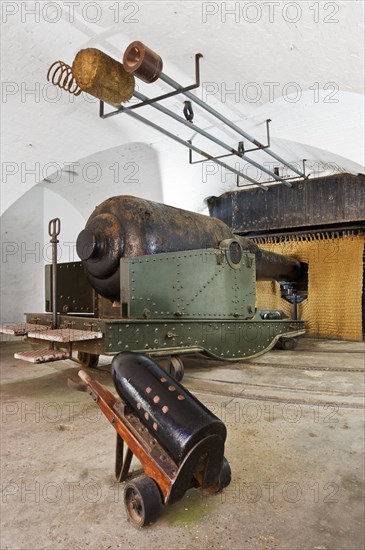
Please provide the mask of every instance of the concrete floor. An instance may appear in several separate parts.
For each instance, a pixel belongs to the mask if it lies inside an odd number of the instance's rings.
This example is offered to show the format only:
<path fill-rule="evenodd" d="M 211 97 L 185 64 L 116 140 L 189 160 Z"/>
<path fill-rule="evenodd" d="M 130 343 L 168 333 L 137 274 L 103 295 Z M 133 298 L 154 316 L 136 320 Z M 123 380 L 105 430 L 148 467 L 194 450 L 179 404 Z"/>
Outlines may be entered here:
<path fill-rule="evenodd" d="M 77 366 L 72 360 L 33 366 L 14 359 L 13 352 L 29 347 L 29 343 L 8 341 L 2 344 L 2 427 L 1 466 L 2 472 L 1 549 L 113 549 L 117 548 L 162 549 L 189 548 L 266 549 L 361 550 L 364 543 L 364 344 L 303 339 L 295 352 L 273 350 L 255 361 L 230 364 L 190 358 L 186 362 L 185 385 L 214 412 L 224 420 L 228 429 L 226 456 L 232 467 L 232 483 L 220 495 L 205 495 L 193 489 L 178 503 L 165 509 L 159 522 L 147 528 L 136 530 L 127 520 L 122 501 L 123 487 L 113 483 L 115 432 L 87 395 L 69 390 L 65 382 L 69 376 L 76 377 Z M 89 373 L 111 388 L 107 358 L 97 370 Z"/>

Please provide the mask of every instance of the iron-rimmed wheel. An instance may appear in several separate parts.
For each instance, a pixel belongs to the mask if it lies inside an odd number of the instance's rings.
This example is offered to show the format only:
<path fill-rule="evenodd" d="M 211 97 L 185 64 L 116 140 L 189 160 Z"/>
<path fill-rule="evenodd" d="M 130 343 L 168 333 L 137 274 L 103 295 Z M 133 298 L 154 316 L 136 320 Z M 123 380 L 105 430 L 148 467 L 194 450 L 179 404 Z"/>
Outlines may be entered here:
<path fill-rule="evenodd" d="M 184 366 L 182 360 L 177 356 L 171 356 L 171 358 L 169 364 L 169 373 L 175 380 L 179 382 L 183 379 L 184 373 Z"/>
<path fill-rule="evenodd" d="M 99 359 L 99 355 L 80 351 L 78 351 L 78 355 L 77 356 L 78 360 L 84 368 L 96 368 L 98 364 Z"/>
<path fill-rule="evenodd" d="M 297 346 L 298 342 L 298 338 L 292 337 L 294 338 L 286 338 L 284 337 L 279 339 L 277 343 L 275 344 L 275 348 L 283 350 L 294 350 Z"/>
<path fill-rule="evenodd" d="M 161 512 L 162 506 L 162 501 L 159 489 L 155 481 L 151 478 L 145 476 L 141 476 L 133 481 L 127 483 L 124 492 L 124 501 L 128 517 L 135 526 L 140 528 L 157 520 Z"/>
<path fill-rule="evenodd" d="M 231 468 L 229 463 L 225 457 L 223 457 L 223 461 L 221 470 L 219 478 L 218 488 L 218 492 L 221 491 L 230 484 L 231 480 Z"/>

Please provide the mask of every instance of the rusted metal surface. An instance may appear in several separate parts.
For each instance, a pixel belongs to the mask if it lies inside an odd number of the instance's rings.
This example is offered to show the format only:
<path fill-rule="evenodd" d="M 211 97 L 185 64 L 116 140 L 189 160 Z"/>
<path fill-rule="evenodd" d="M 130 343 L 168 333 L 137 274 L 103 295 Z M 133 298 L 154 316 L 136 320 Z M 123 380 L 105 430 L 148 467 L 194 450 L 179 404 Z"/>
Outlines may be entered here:
<path fill-rule="evenodd" d="M 217 248 L 220 241 L 232 237 L 231 231 L 223 222 L 209 217 L 138 198 L 129 196 L 117 196 L 107 200 L 97 207 L 87 222 L 85 229 L 81 232 L 77 240 L 77 251 L 84 264 L 86 277 L 95 290 L 104 297 L 118 301 L 120 297 L 120 277 L 119 262 L 122 257 L 130 257 L 183 250 L 191 250 L 201 248 Z"/>
<path fill-rule="evenodd" d="M 50 362 L 67 359 L 70 357 L 70 353 L 68 351 L 46 348 L 41 349 L 19 352 L 14 354 L 14 358 L 22 360 L 33 363 L 45 363 Z"/>
<path fill-rule="evenodd" d="M 38 324 L 34 323 L 19 323 L 21 324 L 9 325 L 5 325 L 1 326 L 0 331 L 1 333 L 14 336 L 27 336 L 30 332 L 35 331 L 47 330 L 48 326 L 42 326 Z"/>
<path fill-rule="evenodd" d="M 101 384 L 87 375 L 84 371 L 80 371 L 79 375 L 81 379 L 86 385 L 86 390 L 96 403 L 128 447 L 141 463 L 146 474 L 157 481 L 161 490 L 164 499 L 167 499 L 171 484 L 171 479 L 177 470 L 177 466 L 169 458 L 165 451 L 161 448 L 156 440 L 154 442 L 147 430 L 134 414 L 121 414 L 120 401 L 114 395 Z M 157 445 L 156 458 L 150 456 L 151 449 Z"/>
<path fill-rule="evenodd" d="M 205 248 L 218 248 L 220 241 L 236 238 L 228 226 L 218 219 L 131 196 L 117 196 L 106 200 L 97 207 L 87 222 L 86 227 L 77 238 L 77 253 L 83 261 L 86 277 L 97 293 L 113 301 L 120 301 L 120 258 Z M 259 263 L 258 277 L 263 279 L 281 277 L 290 280 L 300 275 L 300 266 L 296 260 L 262 251 L 249 241 L 242 241 L 243 245 L 258 255 Z"/>
<path fill-rule="evenodd" d="M 99 339 L 103 338 L 103 333 L 90 330 L 79 330 L 71 328 L 60 328 L 56 329 L 42 330 L 43 327 L 38 327 L 38 330 L 34 329 L 33 331 L 28 333 L 28 337 L 41 340 L 46 340 L 52 342 L 68 343 L 86 340 L 90 340 Z"/>
<path fill-rule="evenodd" d="M 57 257 L 58 251 L 57 246 L 59 242 L 58 237 L 60 233 L 61 223 L 59 218 L 55 218 L 50 220 L 48 226 L 48 233 L 51 238 L 50 242 L 52 245 L 52 328 L 54 329 L 58 328 L 58 303 L 57 270 L 57 266 L 58 262 Z"/>
<path fill-rule="evenodd" d="M 290 232 L 301 229 L 311 230 L 319 228 L 363 227 L 365 218 L 365 177 L 362 173 L 358 175 L 344 174 L 337 174 L 330 176 L 315 178 L 300 182 L 293 182 L 291 190 L 282 185 L 274 185 L 270 187 L 270 191 L 265 194 L 255 189 L 228 192 L 218 197 L 213 196 L 208 199 L 208 204 L 210 215 L 224 221 L 234 232 L 246 235 L 256 235 L 265 233 Z"/>
<path fill-rule="evenodd" d="M 53 63 L 50 67 L 47 74 L 47 80 L 56 86 L 76 96 L 80 95 L 82 91 L 77 83 L 70 66 L 64 62 L 60 60 Z"/>

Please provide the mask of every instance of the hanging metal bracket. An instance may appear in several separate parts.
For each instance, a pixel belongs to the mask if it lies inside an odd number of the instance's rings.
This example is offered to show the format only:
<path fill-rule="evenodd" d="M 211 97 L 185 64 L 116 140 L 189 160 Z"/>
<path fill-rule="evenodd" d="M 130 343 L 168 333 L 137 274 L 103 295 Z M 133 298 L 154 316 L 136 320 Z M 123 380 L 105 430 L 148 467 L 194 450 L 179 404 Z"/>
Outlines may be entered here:
<path fill-rule="evenodd" d="M 239 142 L 239 146 L 241 146 L 243 150 L 239 149 L 242 154 L 259 150 L 266 149 L 270 147 L 270 132 L 269 125 L 271 121 L 271 119 L 266 119 L 266 127 L 267 141 L 267 145 L 263 145 L 257 141 L 258 145 L 256 148 L 246 149 L 244 147 L 244 143 L 243 141 Z"/>
<path fill-rule="evenodd" d="M 204 56 L 200 53 L 195 53 L 195 83 L 190 85 L 186 87 L 182 87 L 171 92 L 152 98 L 150 98 L 130 106 L 126 107 L 120 106 L 116 110 L 106 113 L 104 111 L 104 102 L 100 100 L 99 110 L 99 114 L 100 118 L 105 119 L 118 114 L 135 110 L 141 107 L 147 106 L 152 104 L 185 92 L 198 88 L 200 85 L 200 59 Z"/>
<path fill-rule="evenodd" d="M 296 176 L 286 177 L 284 180 L 288 182 L 294 180 L 305 180 L 309 178 L 310 174 L 306 174 L 306 168 L 305 164 L 307 159 L 302 159 L 303 175 L 304 176 Z M 270 183 L 279 183 L 274 179 L 270 179 L 272 180 L 267 180 L 263 182 L 259 182 L 263 185 Z M 274 172 L 279 178 L 280 176 L 279 169 L 278 167 L 274 167 Z M 236 186 L 239 187 L 243 187 L 243 186 L 239 184 L 239 177 L 240 176 L 236 175 Z"/>
<path fill-rule="evenodd" d="M 237 149 L 238 152 L 243 155 L 249 152 L 265 149 L 270 147 L 270 135 L 269 124 L 271 121 L 271 119 L 266 119 L 267 146 L 260 144 L 257 147 L 249 149 L 245 149 L 244 145 L 244 141 L 238 142 Z M 189 153 L 189 164 L 198 164 L 206 161 L 206 159 L 199 160 L 193 161 L 192 151 L 190 148 Z M 228 154 L 212 157 L 212 160 L 214 160 L 234 156 L 238 156 L 233 153 L 228 153 Z M 192 143 L 192 140 L 188 140 L 189 143 Z M 288 179 L 290 178 L 285 178 Z"/>
<path fill-rule="evenodd" d="M 136 104 L 124 107 L 120 105 L 106 114 L 104 108 L 104 102 L 100 100 L 99 111 L 99 116 L 104 119 L 124 113 L 157 130 L 190 149 L 189 160 L 190 164 L 210 160 L 236 175 L 238 184 L 239 178 L 244 179 L 250 183 L 257 186 L 266 191 L 269 190 L 264 185 L 233 167 L 219 160 L 228 157 L 235 156 L 257 168 L 271 177 L 275 181 L 282 183 L 291 188 L 290 182 L 278 175 L 276 171 L 272 171 L 248 156 L 246 153 L 262 150 L 303 178 L 304 174 L 270 150 L 270 137 L 269 124 L 272 119 L 266 119 L 267 145 L 263 144 L 242 130 L 195 95 L 190 91 L 200 86 L 200 60 L 203 54 L 197 53 L 195 57 L 195 83 L 185 87 L 161 72 L 159 78 L 174 89 L 170 92 L 156 97 L 150 98 L 135 90 L 133 94 L 135 98 L 139 100 Z M 150 120 L 137 114 L 136 109 L 146 106 L 150 106 L 182 124 L 189 127 L 194 131 L 217 144 L 228 152 L 220 156 L 214 156 L 193 145 L 191 140 L 184 140 L 174 133 L 170 132 L 165 128 L 156 124 Z M 194 114 L 192 103 L 197 104 L 226 125 L 236 131 L 244 138 L 252 143 L 254 147 L 246 150 L 242 137 L 236 149 L 200 127 L 193 122 Z M 189 99 L 184 101 L 183 117 L 162 105 L 161 101 L 181 94 Z M 191 150 L 203 157 L 201 161 L 193 161 Z"/>

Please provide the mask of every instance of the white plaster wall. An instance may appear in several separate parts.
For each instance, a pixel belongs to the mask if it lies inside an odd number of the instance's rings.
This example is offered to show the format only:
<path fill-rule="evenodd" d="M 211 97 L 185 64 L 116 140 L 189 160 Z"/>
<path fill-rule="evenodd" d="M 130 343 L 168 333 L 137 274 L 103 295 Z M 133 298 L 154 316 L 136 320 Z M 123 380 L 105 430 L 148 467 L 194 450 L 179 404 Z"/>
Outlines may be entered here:
<path fill-rule="evenodd" d="M 61 221 L 61 232 L 59 237 L 58 254 L 58 262 L 79 261 L 75 247 L 77 237 L 94 208 L 104 200 L 114 195 L 129 194 L 159 201 L 163 201 L 158 155 L 153 148 L 143 143 L 131 143 L 84 158 L 73 164 L 73 172 L 52 173 L 48 179 L 33 187 L 6 210 L 2 217 L 2 283 L 3 296 L 1 306 L 1 322 L 22 322 L 24 311 L 44 311 L 44 265 L 52 261 L 52 253 L 48 231 L 48 224 L 51 219 L 58 217 Z"/>
<path fill-rule="evenodd" d="M 43 311 L 44 307 L 43 288 L 44 245 L 43 222 L 43 189 L 36 187 L 26 193 L 10 208 L 4 214 L 1 219 L 1 237 L 2 253 L 1 276 L 1 323 L 24 322 L 24 312 Z"/>

